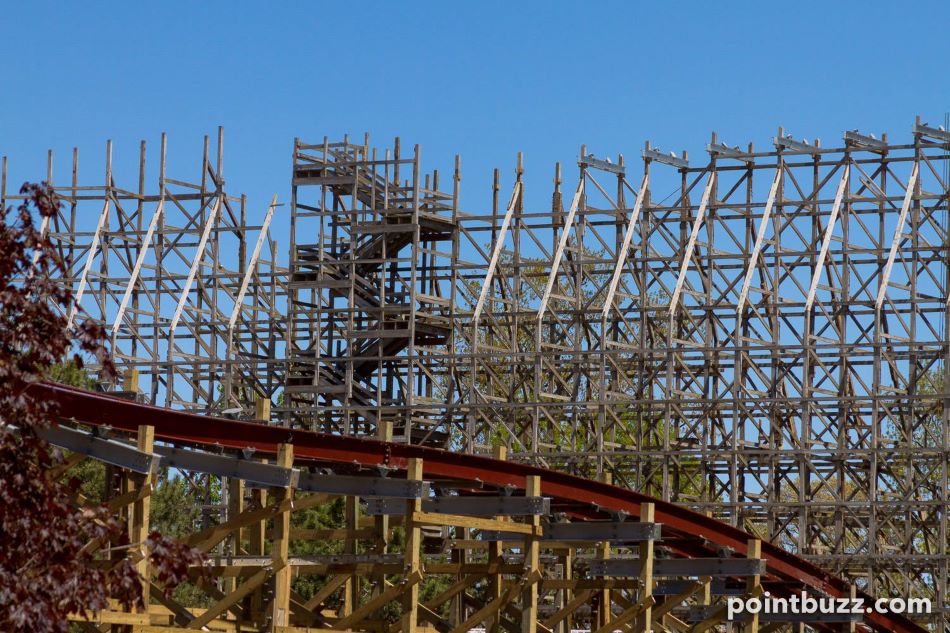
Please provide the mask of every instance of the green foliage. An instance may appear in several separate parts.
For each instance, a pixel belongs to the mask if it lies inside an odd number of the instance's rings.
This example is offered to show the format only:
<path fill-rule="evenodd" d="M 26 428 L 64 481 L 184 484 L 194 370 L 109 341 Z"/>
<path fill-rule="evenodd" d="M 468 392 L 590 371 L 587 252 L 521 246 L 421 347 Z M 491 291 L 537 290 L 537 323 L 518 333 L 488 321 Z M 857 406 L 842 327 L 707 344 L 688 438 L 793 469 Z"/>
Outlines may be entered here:
<path fill-rule="evenodd" d="M 344 515 L 345 505 L 343 499 L 337 499 L 332 502 L 291 513 L 291 529 L 336 529 L 345 526 Z M 338 554 L 343 552 L 343 540 L 293 539 L 289 547 L 290 554 L 300 556 L 330 554 Z M 292 590 L 309 600 L 329 578 L 321 576 L 307 575 L 300 575 L 292 580 Z M 330 608 L 336 608 L 339 601 L 331 599 L 324 603 Z"/>
<path fill-rule="evenodd" d="M 70 359 L 56 364 L 50 367 L 47 376 L 48 379 L 54 382 L 83 389 L 92 390 L 95 386 L 95 379 L 74 359 Z"/>
<path fill-rule="evenodd" d="M 151 523 L 152 529 L 174 539 L 183 539 L 197 529 L 201 521 L 202 491 L 196 490 L 194 485 L 182 476 L 165 469 L 159 475 L 158 484 L 152 494 Z M 172 591 L 172 599 L 188 607 L 210 607 L 214 602 L 207 594 L 191 582 L 183 582 Z"/>
<path fill-rule="evenodd" d="M 150 516 L 152 528 L 160 531 L 164 534 L 177 539 L 181 539 L 193 533 L 200 523 L 202 499 L 191 484 L 183 476 L 177 476 L 165 469 L 160 475 L 158 483 L 151 497 L 151 512 Z"/>

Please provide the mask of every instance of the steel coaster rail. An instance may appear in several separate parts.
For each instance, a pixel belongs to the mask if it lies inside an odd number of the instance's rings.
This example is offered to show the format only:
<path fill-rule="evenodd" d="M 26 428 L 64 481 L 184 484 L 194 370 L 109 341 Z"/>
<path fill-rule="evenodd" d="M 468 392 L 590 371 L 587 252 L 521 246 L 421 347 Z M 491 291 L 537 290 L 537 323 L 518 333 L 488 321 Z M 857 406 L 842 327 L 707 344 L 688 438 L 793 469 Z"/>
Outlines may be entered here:
<path fill-rule="evenodd" d="M 715 519 L 668 502 L 602 482 L 524 464 L 427 447 L 315 432 L 219 418 L 144 404 L 100 393 L 95 393 L 52 383 L 37 383 L 28 388 L 36 395 L 58 402 L 60 418 L 82 424 L 133 432 L 143 423 L 154 426 L 156 440 L 174 444 L 211 446 L 234 450 L 253 448 L 256 453 L 276 454 L 281 443 L 293 443 L 295 459 L 405 469 L 411 458 L 422 458 L 425 478 L 463 480 L 500 487 L 523 489 L 526 476 L 541 476 L 541 493 L 555 502 L 570 503 L 576 518 L 594 518 L 605 511 L 639 517 L 641 502 L 655 503 L 655 522 L 663 525 L 664 533 L 670 533 L 677 549 L 687 556 L 706 555 L 724 547 L 746 556 L 749 533 Z M 849 596 L 850 587 L 843 580 L 768 542 L 762 542 L 760 558 L 766 561 L 767 575 L 784 583 L 836 598 Z M 864 614 L 864 623 L 879 631 L 918 633 L 926 630 L 902 615 L 872 612 Z M 870 605 L 870 596 L 857 592 Z"/>

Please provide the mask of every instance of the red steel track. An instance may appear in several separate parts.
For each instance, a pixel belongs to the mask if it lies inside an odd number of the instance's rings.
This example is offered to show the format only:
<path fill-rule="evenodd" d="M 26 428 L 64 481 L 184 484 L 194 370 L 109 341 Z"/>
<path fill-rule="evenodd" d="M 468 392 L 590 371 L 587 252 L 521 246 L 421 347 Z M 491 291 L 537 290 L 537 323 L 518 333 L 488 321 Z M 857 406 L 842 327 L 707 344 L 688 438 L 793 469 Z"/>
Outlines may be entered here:
<path fill-rule="evenodd" d="M 293 443 L 295 459 L 373 467 L 381 465 L 399 469 L 404 468 L 410 458 L 422 458 L 426 479 L 468 481 L 477 487 L 488 486 L 523 488 L 526 476 L 537 475 L 541 477 L 543 495 L 552 498 L 552 506 L 570 507 L 570 513 L 577 518 L 603 518 L 603 511 L 623 512 L 638 518 L 641 502 L 654 502 L 656 522 L 663 525 L 663 544 L 669 543 L 685 556 L 715 556 L 717 549 L 727 547 L 744 556 L 750 534 L 722 522 L 671 503 L 605 483 L 528 465 L 425 447 L 313 432 L 212 417 L 137 403 L 116 397 L 43 382 L 29 388 L 34 394 L 58 401 L 60 417 L 93 426 L 106 426 L 125 431 L 135 431 L 142 423 L 154 426 L 156 439 L 169 443 L 231 449 L 252 448 L 262 454 L 276 454 L 279 443 Z M 850 590 L 845 581 L 770 543 L 763 541 L 761 557 L 766 560 L 768 577 L 764 580 L 792 591 L 808 590 L 813 594 L 847 598 Z M 863 623 L 878 631 L 922 633 L 924 629 L 903 616 L 895 614 L 866 613 Z M 864 595 L 866 606 L 873 603 L 869 596 Z"/>

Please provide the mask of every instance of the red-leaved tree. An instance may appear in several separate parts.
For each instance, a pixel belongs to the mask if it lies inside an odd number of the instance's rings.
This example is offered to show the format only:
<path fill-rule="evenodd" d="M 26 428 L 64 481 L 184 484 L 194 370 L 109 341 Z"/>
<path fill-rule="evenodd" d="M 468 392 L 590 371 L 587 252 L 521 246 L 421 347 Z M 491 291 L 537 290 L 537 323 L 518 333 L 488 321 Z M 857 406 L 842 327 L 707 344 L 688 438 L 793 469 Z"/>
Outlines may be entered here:
<path fill-rule="evenodd" d="M 104 544 L 149 556 L 157 576 L 170 589 L 186 578 L 188 566 L 202 562 L 201 553 L 153 532 L 144 543 L 129 544 L 126 528 L 103 507 L 81 507 L 76 503 L 79 481 L 49 477 L 48 471 L 62 462 L 62 454 L 52 449 L 36 432 L 57 422 L 56 403 L 33 397 L 27 388 L 47 375 L 50 369 L 74 353 L 74 361 L 81 366 L 80 352 L 95 356 L 106 377 L 114 377 L 114 369 L 103 343 L 105 339 L 102 326 L 84 319 L 68 331 L 66 317 L 72 305 L 72 291 L 56 280 L 64 274 L 64 264 L 51 243 L 35 226 L 35 216 L 53 218 L 60 206 L 55 194 L 47 185 L 25 184 L 20 191 L 26 198 L 17 208 L 0 209 L 0 630 L 7 632 L 67 632 L 69 614 L 92 614 L 106 607 L 111 597 L 127 608 L 143 608 L 142 583 L 130 557 L 114 562 L 89 543 Z"/>

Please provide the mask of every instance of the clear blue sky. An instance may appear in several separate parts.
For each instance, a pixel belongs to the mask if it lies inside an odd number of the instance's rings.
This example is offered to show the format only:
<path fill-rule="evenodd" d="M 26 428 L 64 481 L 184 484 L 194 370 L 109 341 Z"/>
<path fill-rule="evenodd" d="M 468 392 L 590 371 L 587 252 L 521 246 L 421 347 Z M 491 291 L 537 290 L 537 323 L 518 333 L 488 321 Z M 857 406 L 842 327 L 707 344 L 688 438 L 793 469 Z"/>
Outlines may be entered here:
<path fill-rule="evenodd" d="M 11 181 L 43 178 L 46 147 L 57 151 L 59 173 L 66 174 L 70 147 L 80 146 L 84 169 L 101 169 L 103 141 L 114 138 L 116 163 L 134 165 L 138 139 L 148 139 L 156 147 L 160 131 L 169 132 L 172 173 L 184 178 L 195 172 L 183 163 L 200 154 L 201 135 L 226 127 L 226 175 L 232 192 L 245 192 L 261 210 L 274 192 L 287 200 L 292 139 L 368 133 L 381 144 L 400 134 L 406 144 L 421 143 L 425 166 L 449 169 L 455 152 L 463 154 L 465 210 L 476 211 L 488 201 L 486 185 L 492 166 L 502 167 L 509 181 L 516 150 L 524 150 L 530 188 L 547 198 L 553 161 L 572 162 L 582 142 L 601 155 L 622 152 L 635 162 L 646 138 L 666 149 L 687 150 L 699 157 L 712 129 L 730 144 L 753 142 L 764 147 L 780 123 L 798 137 L 821 137 L 827 145 L 850 127 L 908 140 L 915 113 L 937 124 L 950 107 L 950 37 L 945 33 L 950 7 L 946 2 L 680 2 L 674 3 L 594 2 L 303 2 L 243 3 L 183 2 L 64 3 L 10 2 L 0 14 L 0 42 L 4 89 L 0 107 L 0 153 L 11 156 Z"/>

